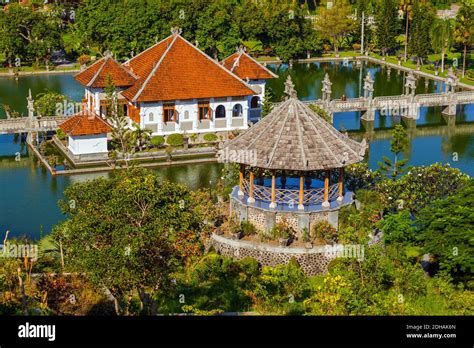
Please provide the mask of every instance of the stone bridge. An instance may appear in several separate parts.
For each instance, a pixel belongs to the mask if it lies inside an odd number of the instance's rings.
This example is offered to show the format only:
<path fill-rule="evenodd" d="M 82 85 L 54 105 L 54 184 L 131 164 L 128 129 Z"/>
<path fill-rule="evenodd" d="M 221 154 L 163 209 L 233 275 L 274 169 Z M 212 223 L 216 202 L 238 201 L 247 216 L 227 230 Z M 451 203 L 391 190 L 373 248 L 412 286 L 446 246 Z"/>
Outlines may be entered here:
<path fill-rule="evenodd" d="M 369 72 L 364 80 L 364 96 L 357 98 L 331 99 L 331 88 L 332 84 L 327 73 L 322 83 L 322 98 L 317 100 L 310 100 L 304 101 L 304 103 L 319 106 L 328 112 L 332 117 L 335 112 L 342 112 L 359 111 L 364 112 L 362 119 L 366 121 L 374 121 L 375 113 L 377 110 L 384 115 L 398 115 L 415 120 L 419 118 L 420 107 L 426 107 L 439 106 L 446 107 L 442 110 L 443 115 L 450 116 L 456 115 L 456 109 L 457 105 L 474 104 L 474 91 L 454 91 L 458 85 L 459 80 L 450 67 L 444 82 L 445 84 L 445 91 L 441 93 L 421 94 L 415 95 L 416 85 L 416 78 L 412 71 L 407 75 L 404 94 L 397 96 L 389 96 L 373 97 L 374 85 L 374 81 Z"/>
<path fill-rule="evenodd" d="M 5 119 L 0 119 L 0 134 L 30 133 L 31 132 L 41 132 L 54 131 L 58 129 L 58 125 L 64 121 L 68 118 L 64 116 L 57 116 L 55 117 L 25 117 Z"/>

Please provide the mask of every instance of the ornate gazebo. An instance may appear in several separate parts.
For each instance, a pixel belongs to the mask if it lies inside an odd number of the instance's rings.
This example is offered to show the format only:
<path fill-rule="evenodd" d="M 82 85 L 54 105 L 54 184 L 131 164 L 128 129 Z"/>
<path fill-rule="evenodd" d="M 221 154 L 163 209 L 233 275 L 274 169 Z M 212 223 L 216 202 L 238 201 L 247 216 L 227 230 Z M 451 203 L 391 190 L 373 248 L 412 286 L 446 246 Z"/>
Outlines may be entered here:
<path fill-rule="evenodd" d="M 297 232 L 305 228 L 310 229 L 315 221 L 326 220 L 337 229 L 338 222 L 338 212 L 341 207 L 353 203 L 353 194 L 344 190 L 344 167 L 362 160 L 366 150 L 366 140 L 359 143 L 342 134 L 298 99 L 291 79 L 289 76 L 285 84 L 286 100 L 274 108 L 272 112 L 245 132 L 224 145 L 223 151 L 228 154 L 232 162 L 240 164 L 240 181 L 231 194 L 231 211 L 241 219 L 251 221 L 259 230 L 268 231 L 277 223 L 285 219 Z"/>

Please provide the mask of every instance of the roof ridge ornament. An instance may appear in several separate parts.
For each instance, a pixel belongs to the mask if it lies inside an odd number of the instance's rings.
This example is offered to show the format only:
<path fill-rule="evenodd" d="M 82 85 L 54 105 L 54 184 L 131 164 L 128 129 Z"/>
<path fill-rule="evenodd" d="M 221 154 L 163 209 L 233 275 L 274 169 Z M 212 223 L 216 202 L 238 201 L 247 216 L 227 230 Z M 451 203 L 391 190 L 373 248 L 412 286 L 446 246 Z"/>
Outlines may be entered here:
<path fill-rule="evenodd" d="M 182 28 L 178 27 L 172 27 L 171 29 L 171 33 L 174 37 L 175 36 L 181 35 L 182 31 Z"/>
<path fill-rule="evenodd" d="M 297 93 L 295 89 L 295 86 L 290 75 L 288 75 L 287 79 L 284 85 L 285 86 L 284 93 L 286 95 L 286 99 L 290 99 L 291 98 L 296 99 L 297 97 Z"/>

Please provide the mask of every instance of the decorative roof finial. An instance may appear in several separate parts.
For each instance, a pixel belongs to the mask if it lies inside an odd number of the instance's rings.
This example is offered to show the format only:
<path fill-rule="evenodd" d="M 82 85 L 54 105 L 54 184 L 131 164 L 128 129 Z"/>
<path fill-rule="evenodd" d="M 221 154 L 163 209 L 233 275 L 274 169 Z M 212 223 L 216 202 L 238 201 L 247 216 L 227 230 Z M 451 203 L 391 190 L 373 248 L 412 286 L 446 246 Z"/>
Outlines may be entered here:
<path fill-rule="evenodd" d="M 295 89 L 294 83 L 293 83 L 290 75 L 289 75 L 284 85 L 285 85 L 285 87 L 284 92 L 287 97 L 287 99 L 292 98 L 297 98 L 297 93 Z"/>
<path fill-rule="evenodd" d="M 174 37 L 175 36 L 181 35 L 182 31 L 183 30 L 179 27 L 172 27 L 171 29 L 171 33 Z"/>

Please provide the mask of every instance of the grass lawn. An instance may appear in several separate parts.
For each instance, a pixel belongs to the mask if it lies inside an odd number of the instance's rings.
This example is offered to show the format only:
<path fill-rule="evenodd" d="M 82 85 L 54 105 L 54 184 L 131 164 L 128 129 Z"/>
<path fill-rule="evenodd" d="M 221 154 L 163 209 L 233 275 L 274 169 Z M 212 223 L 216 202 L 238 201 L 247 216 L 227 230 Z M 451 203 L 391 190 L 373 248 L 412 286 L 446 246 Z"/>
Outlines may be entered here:
<path fill-rule="evenodd" d="M 32 66 L 22 66 L 19 71 L 21 73 L 41 72 L 45 72 L 47 71 L 45 67 L 36 68 Z M 80 68 L 80 64 L 73 64 L 75 65 L 64 67 L 59 68 L 61 69 L 55 69 L 54 67 L 50 67 L 50 71 L 64 71 L 79 70 Z M 0 68 L 0 73 L 8 73 L 10 69 L 6 68 L 2 68 L 4 67 Z"/>

